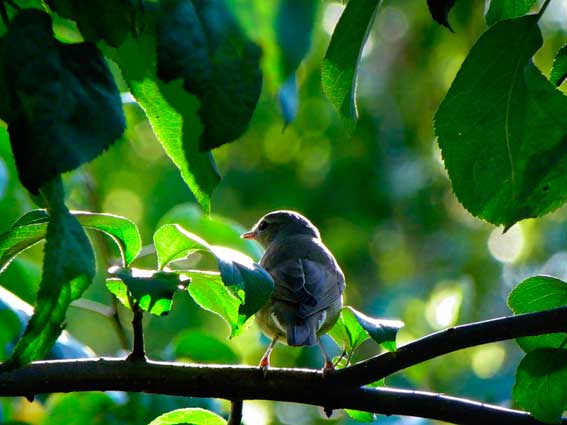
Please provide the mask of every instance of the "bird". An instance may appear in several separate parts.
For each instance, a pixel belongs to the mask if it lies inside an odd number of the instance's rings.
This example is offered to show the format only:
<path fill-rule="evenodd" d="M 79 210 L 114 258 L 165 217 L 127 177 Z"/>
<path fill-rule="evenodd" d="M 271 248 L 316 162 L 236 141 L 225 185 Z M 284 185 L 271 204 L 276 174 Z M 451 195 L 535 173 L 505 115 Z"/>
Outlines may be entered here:
<path fill-rule="evenodd" d="M 334 256 L 323 243 L 318 229 L 305 217 L 298 212 L 286 210 L 281 210 L 268 213 L 258 220 L 251 230 L 241 235 L 242 238 L 256 240 L 266 249 L 259 263 L 272 277 L 276 285 L 269 301 L 256 313 L 256 321 L 261 329 L 272 340 L 259 363 L 265 374 L 270 364 L 270 355 L 277 342 L 282 339 L 291 347 L 319 345 L 324 357 L 324 374 L 334 369 L 333 364 L 321 343 L 320 336 L 329 331 L 337 320 L 343 305 L 343 294 L 345 287 L 345 277 Z"/>

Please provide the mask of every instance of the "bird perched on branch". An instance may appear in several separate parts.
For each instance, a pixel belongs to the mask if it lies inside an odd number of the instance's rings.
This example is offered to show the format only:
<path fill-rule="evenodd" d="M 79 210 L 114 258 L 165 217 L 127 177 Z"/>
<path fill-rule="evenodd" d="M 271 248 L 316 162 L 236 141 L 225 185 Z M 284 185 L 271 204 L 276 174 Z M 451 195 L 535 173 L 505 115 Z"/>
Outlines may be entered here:
<path fill-rule="evenodd" d="M 271 352 L 279 339 L 283 337 L 289 346 L 304 346 L 319 345 L 325 358 L 324 372 L 333 369 L 333 365 L 322 345 L 319 337 L 330 329 L 336 321 L 343 305 L 342 296 L 345 286 L 344 275 L 332 254 L 322 242 L 318 229 L 306 218 L 297 212 L 289 211 L 276 211 L 267 214 L 259 220 L 251 230 L 243 234 L 243 238 L 257 240 L 266 250 L 259 264 L 265 268 L 275 281 L 275 289 L 269 302 L 256 313 L 256 320 L 260 327 L 272 340 L 261 360 L 260 367 L 267 371 Z"/>

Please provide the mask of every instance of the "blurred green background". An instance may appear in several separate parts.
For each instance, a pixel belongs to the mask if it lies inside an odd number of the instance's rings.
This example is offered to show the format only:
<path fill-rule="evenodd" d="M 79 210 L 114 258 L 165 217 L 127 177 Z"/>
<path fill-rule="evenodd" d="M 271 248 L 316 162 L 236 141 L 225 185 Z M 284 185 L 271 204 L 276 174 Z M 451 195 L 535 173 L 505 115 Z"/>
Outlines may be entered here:
<path fill-rule="evenodd" d="M 450 18 L 455 34 L 433 23 L 424 0 L 384 1 L 362 56 L 358 86 L 359 123 L 352 136 L 321 92 L 319 68 L 332 31 L 344 4 L 319 1 L 311 47 L 297 74 L 300 104 L 296 119 L 285 128 L 267 61 L 263 94 L 247 133 L 238 141 L 213 151 L 223 178 L 213 197 L 213 220 L 224 217 L 231 227 L 249 228 L 262 214 L 275 209 L 295 209 L 313 220 L 347 276 L 346 303 L 372 316 L 402 319 L 406 325 L 399 334 L 399 345 L 448 326 L 511 314 L 505 300 L 512 287 L 530 275 L 545 273 L 567 280 L 566 207 L 542 219 L 522 221 L 506 233 L 467 214 L 454 197 L 433 133 L 433 116 L 465 56 L 485 27 L 482 2 L 457 2 Z M 129 125 L 124 138 L 102 156 L 66 177 L 69 208 L 120 214 L 140 225 L 144 244 L 148 244 L 162 217 L 175 207 L 174 216 L 187 217 L 189 230 L 199 233 L 207 224 L 175 167 L 164 154 L 140 108 L 126 99 L 124 107 Z M 257 364 L 268 342 L 253 323 L 242 335 L 227 341 L 230 329 L 219 317 L 198 308 L 186 293 L 178 293 L 172 313 L 164 318 L 146 317 L 146 342 L 151 359 Z M 448 355 L 398 373 L 387 380 L 386 385 L 444 393 L 509 406 L 514 375 L 521 354 L 513 341 L 482 346 Z M 0 419 L 42 424 L 79 423 L 145 424 L 164 411 L 190 405 L 206 406 L 226 415 L 227 402 L 113 393 L 56 395 L 30 403 L 24 399 L 0 400 Z M 66 330 L 100 356 L 117 356 L 125 352 L 111 320 L 91 311 L 85 303 L 70 308 Z M 19 216 L 35 207 L 18 181 L 6 131 L 3 127 L 0 133 L 0 231 L 8 228 Z M 320 409 L 307 406 L 257 401 L 244 403 L 244 422 L 249 425 L 329 423 Z M 0 284 L 32 305 L 40 276 L 42 247 L 38 245 L 17 258 L 0 279 Z M 554 53 L 567 41 L 567 3 L 553 0 L 542 21 L 545 43 L 535 62 L 547 75 Z M 104 286 L 104 272 L 117 254 L 106 240 L 93 235 L 100 273 L 84 298 L 110 306 L 111 296 Z M 271 360 L 274 366 L 322 367 L 322 359 L 317 347 L 296 349 L 278 345 Z M 253 12 L 269 14 L 274 6 L 259 0 L 248 11 L 240 0 L 232 0 L 244 21 L 254 22 Z M 250 25 L 248 30 L 267 53 L 271 49 L 264 29 Z M 429 421 L 414 418 L 382 417 L 380 423 L 418 424 Z M 224 238 L 213 224 L 205 237 L 212 244 L 223 244 Z M 370 341 L 357 353 L 356 361 L 378 352 Z M 342 412 L 335 412 L 330 422 L 355 423 Z M 148 255 L 137 265 L 151 267 L 156 260 Z M 120 309 L 122 323 L 127 329 L 130 313 Z M 258 247 L 241 245 L 249 254 L 260 253 Z M 186 342 L 197 343 L 201 352 L 184 348 Z M 340 351 L 327 339 L 329 350 Z M 190 229 L 190 223 L 199 223 L 200 228 Z M 71 411 L 80 419 L 67 417 Z"/>

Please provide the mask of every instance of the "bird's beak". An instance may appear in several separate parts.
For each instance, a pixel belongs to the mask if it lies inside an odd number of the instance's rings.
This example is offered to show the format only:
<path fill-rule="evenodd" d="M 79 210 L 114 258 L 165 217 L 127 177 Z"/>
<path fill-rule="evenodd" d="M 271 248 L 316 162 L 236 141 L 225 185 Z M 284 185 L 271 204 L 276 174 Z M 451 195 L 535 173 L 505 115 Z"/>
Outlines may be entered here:
<path fill-rule="evenodd" d="M 241 234 L 241 238 L 246 239 L 255 239 L 256 235 L 256 232 L 254 231 L 248 231 L 248 232 Z"/>

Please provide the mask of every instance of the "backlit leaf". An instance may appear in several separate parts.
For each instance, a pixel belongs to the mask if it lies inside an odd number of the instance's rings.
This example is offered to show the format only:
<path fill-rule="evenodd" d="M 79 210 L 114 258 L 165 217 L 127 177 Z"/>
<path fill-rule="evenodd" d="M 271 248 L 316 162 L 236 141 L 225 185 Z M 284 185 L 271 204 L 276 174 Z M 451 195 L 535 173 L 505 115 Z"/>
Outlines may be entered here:
<path fill-rule="evenodd" d="M 513 289 L 508 298 L 508 304 L 512 311 L 516 314 L 528 313 L 552 309 L 567 305 L 567 283 L 555 278 L 544 276 L 536 276 L 527 279 L 519 284 Z M 551 334 L 529 337 L 518 338 L 517 342 L 526 353 L 541 348 L 559 348 L 564 342 L 566 337 L 566 333 L 555 333 Z"/>
<path fill-rule="evenodd" d="M 498 21 L 522 16 L 529 12 L 532 7 L 536 2 L 536 0 L 490 0 L 490 6 L 486 15 L 486 21 L 489 26 L 494 24 Z"/>
<path fill-rule="evenodd" d="M 175 292 L 183 287 L 178 274 L 161 271 L 136 269 L 110 268 L 109 273 L 117 278 L 107 278 L 107 287 L 117 298 L 123 305 L 130 309 L 133 303 L 145 311 L 158 316 L 166 315 L 170 312 Z"/>
<path fill-rule="evenodd" d="M 95 261 L 91 245 L 83 229 L 77 221 L 69 212 L 63 202 L 63 191 L 60 179 L 56 179 L 42 188 L 48 203 L 49 222 L 47 226 L 47 242 L 45 248 L 43 268 L 43 274 L 37 297 L 37 305 L 23 335 L 18 342 L 9 360 L 2 364 L 1 369 L 9 369 L 19 367 L 37 359 L 43 358 L 51 348 L 61 332 L 67 308 L 72 301 L 78 299 L 90 284 L 95 272 Z"/>
<path fill-rule="evenodd" d="M 444 160 L 457 198 L 470 213 L 494 224 L 503 224 L 507 227 L 524 218 L 541 216 L 559 207 L 567 198 L 567 145 L 565 137 L 567 133 L 567 98 L 550 83 L 532 63 L 531 58 L 542 44 L 537 15 L 528 16 L 499 22 L 488 29 L 480 38 L 469 53 L 435 116 L 435 127 Z"/>
<path fill-rule="evenodd" d="M 186 408 L 184 409 L 180 409 L 169 412 L 162 415 L 153 420 L 149 425 L 185 425 L 189 424 L 194 425 L 226 425 L 226 420 L 212 412 L 201 408 Z"/>
<path fill-rule="evenodd" d="M 350 0 L 347 5 L 334 31 L 322 65 L 321 75 L 323 91 L 342 116 L 348 119 L 357 119 L 358 115 L 356 104 L 356 91 L 358 67 L 362 51 L 371 29 L 380 0 Z"/>

